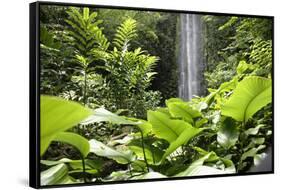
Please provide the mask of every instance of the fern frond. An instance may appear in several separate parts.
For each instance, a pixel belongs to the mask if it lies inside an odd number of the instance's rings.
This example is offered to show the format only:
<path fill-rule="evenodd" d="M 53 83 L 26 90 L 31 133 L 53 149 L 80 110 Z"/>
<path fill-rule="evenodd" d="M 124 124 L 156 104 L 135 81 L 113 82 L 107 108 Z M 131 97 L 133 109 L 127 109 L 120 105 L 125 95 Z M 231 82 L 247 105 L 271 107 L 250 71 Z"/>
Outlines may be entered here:
<path fill-rule="evenodd" d="M 102 32 L 101 30 L 100 30 L 96 32 L 96 36 L 95 36 L 98 42 L 100 48 L 105 51 L 106 50 L 107 50 L 110 44 L 105 36 Z"/>
<path fill-rule="evenodd" d="M 79 33 L 79 35 L 83 36 L 85 39 L 87 37 L 85 31 L 81 28 L 74 22 L 70 20 L 65 20 L 65 22 L 71 26 L 71 30 L 73 30 L 75 32 Z"/>
<path fill-rule="evenodd" d="M 126 20 L 117 28 L 114 40 L 113 42 L 116 47 L 120 50 L 124 49 L 124 46 L 129 46 L 129 42 L 137 36 L 137 32 L 136 28 L 137 24 L 135 20 L 131 18 L 129 18 Z"/>
<path fill-rule="evenodd" d="M 105 50 L 109 47 L 109 43 L 106 38 L 103 34 L 102 32 L 102 28 L 98 26 L 103 22 L 100 20 L 96 20 L 97 14 L 98 13 L 94 12 L 90 13 L 90 12 L 89 8 L 83 8 L 81 13 L 81 9 L 72 7 L 70 7 L 67 12 L 68 16 L 69 16 L 65 21 L 69 26 L 69 27 L 66 31 L 68 38 L 69 44 L 76 49 L 78 53 L 86 57 L 90 60 L 91 54 L 91 50 L 95 48 L 99 48 Z"/>

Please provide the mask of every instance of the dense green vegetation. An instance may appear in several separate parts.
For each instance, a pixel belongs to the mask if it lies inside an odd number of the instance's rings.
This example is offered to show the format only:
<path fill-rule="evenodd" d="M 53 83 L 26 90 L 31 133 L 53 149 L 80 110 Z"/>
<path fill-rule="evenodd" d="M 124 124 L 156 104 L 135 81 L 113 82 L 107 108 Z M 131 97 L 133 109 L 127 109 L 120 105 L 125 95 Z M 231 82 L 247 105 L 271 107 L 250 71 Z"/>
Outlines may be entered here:
<path fill-rule="evenodd" d="M 100 9 L 55 7 L 42 6 L 40 18 L 41 100 L 41 142 L 40 146 L 41 164 L 41 185 L 50 185 L 92 182 L 97 182 L 204 175 L 240 173 L 248 172 L 251 167 L 259 164 L 266 155 L 265 151 L 272 143 L 272 82 L 271 78 L 272 64 L 271 20 L 259 18 L 204 16 L 204 53 L 206 61 L 205 78 L 206 94 L 196 97 L 189 101 L 184 101 L 178 97 L 178 75 L 176 55 L 178 50 L 178 38 L 176 34 L 179 23 L 179 15 L 168 13 Z"/>

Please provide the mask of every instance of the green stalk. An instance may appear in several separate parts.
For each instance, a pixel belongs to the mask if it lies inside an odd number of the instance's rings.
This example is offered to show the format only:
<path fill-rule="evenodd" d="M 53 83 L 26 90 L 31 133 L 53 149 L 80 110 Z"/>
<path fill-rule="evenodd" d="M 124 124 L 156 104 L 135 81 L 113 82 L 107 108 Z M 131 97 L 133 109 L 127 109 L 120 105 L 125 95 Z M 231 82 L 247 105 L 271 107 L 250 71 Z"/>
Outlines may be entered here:
<path fill-rule="evenodd" d="M 82 161 L 83 175 L 83 179 L 85 184 L 87 182 L 86 179 L 86 175 L 85 162 L 83 155 L 81 155 Z"/>
<path fill-rule="evenodd" d="M 140 128 L 139 132 L 140 130 L 141 136 L 142 147 L 144 158 L 144 160 L 146 164 L 147 170 L 148 173 L 149 171 L 149 167 L 146 156 L 145 151 L 144 144 L 144 140 L 143 133 Z"/>
<path fill-rule="evenodd" d="M 150 150 L 152 154 L 153 163 L 155 164 L 155 157 L 154 152 L 152 147 L 151 145 L 151 150 Z M 147 136 L 148 138 L 148 135 Z"/>
<path fill-rule="evenodd" d="M 155 165 L 155 157 L 154 152 L 151 147 L 151 150 L 153 162 Z"/>
<path fill-rule="evenodd" d="M 132 174 L 131 165 L 130 164 L 132 163 L 129 163 L 128 167 L 131 178 L 133 175 Z"/>
<path fill-rule="evenodd" d="M 83 96 L 84 101 L 83 99 L 84 105 L 86 105 L 86 97 L 87 85 L 86 87 L 87 83 L 87 79 L 86 68 L 84 68 L 84 94 L 83 92 L 84 98 Z"/>

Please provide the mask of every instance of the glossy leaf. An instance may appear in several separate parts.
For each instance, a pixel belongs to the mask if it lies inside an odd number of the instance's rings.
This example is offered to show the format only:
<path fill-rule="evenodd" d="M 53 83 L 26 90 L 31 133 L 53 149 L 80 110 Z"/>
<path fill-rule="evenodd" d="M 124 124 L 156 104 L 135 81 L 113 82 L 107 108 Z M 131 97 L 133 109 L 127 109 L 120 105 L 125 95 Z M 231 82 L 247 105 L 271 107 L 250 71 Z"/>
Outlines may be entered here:
<path fill-rule="evenodd" d="M 131 151 L 130 150 L 124 151 L 118 151 L 94 139 L 93 139 L 89 141 L 90 145 L 90 152 L 91 152 L 99 156 L 108 158 L 112 159 L 121 164 L 127 164 L 131 162 L 135 159 Z"/>
<path fill-rule="evenodd" d="M 208 119 L 204 118 L 202 119 L 201 119 L 195 122 L 195 127 L 199 128 L 200 127 L 205 124 L 208 123 Z"/>
<path fill-rule="evenodd" d="M 176 140 L 171 143 L 165 153 L 162 158 L 162 161 L 164 161 L 164 159 L 172 153 L 179 147 L 182 145 L 186 144 L 189 140 L 195 136 L 203 130 L 203 128 L 200 129 L 192 127 L 190 124 L 189 126 L 187 126 L 185 130 L 180 134 Z"/>
<path fill-rule="evenodd" d="M 222 83 L 219 88 L 213 91 L 206 97 L 205 98 L 205 102 L 210 105 L 211 104 L 213 99 L 219 94 L 223 92 L 229 91 L 233 90 L 236 86 L 238 82 L 238 78 L 236 77 L 234 77 L 231 81 Z"/>
<path fill-rule="evenodd" d="M 143 123 L 138 125 L 138 127 L 142 130 L 143 136 L 147 136 L 148 134 L 152 132 L 152 125 L 148 122 L 143 122 Z"/>
<path fill-rule="evenodd" d="M 181 118 L 185 120 L 185 121 L 190 123 L 193 124 L 193 118 L 200 117 L 201 115 L 201 113 L 197 110 L 196 110 L 187 104 L 188 103 L 182 102 L 169 102 L 168 101 L 167 106 L 171 115 L 176 118 Z"/>
<path fill-rule="evenodd" d="M 170 113 L 168 108 L 166 107 L 159 107 L 161 108 L 157 108 L 156 111 L 160 112 L 167 115 L 167 117 L 172 117 Z"/>
<path fill-rule="evenodd" d="M 40 160 L 40 163 L 45 165 L 48 166 L 52 166 L 64 163 L 69 163 L 74 162 L 77 160 L 72 160 L 67 158 L 63 158 L 61 159 L 56 161 L 50 160 Z"/>
<path fill-rule="evenodd" d="M 192 127 L 190 124 L 182 120 L 176 120 L 170 119 L 167 115 L 160 112 L 154 111 L 148 111 L 148 121 L 152 124 L 152 128 L 154 135 L 155 133 L 157 137 L 167 140 L 170 144 L 168 148 L 160 161 L 164 161 L 166 157 L 170 155 L 173 152 L 180 146 L 186 143 L 193 137 L 199 133 L 204 129 L 202 127 L 201 129 Z"/>
<path fill-rule="evenodd" d="M 236 144 L 237 141 L 239 136 L 239 132 L 236 125 L 234 120 L 230 118 L 226 118 L 222 123 L 222 125 L 217 134 L 217 140 L 220 145 L 225 148 L 228 149 Z"/>
<path fill-rule="evenodd" d="M 256 148 L 252 148 L 246 152 L 243 153 L 241 157 L 241 161 L 242 161 L 249 157 L 253 157 L 257 155 L 258 151 L 262 150 L 263 149 L 267 147 L 264 145 L 260 145 Z"/>
<path fill-rule="evenodd" d="M 167 115 L 157 111 L 148 111 L 147 118 L 148 116 L 148 120 L 152 125 L 152 129 L 154 134 L 158 137 L 166 140 L 171 143 L 171 142 L 175 141 L 178 137 L 186 128 L 186 127 L 190 125 L 190 124 L 182 120 L 174 120 L 170 119 Z"/>
<path fill-rule="evenodd" d="M 41 135 L 40 154 L 43 155 L 46 150 L 51 142 L 57 134 L 73 127 L 86 118 L 91 115 L 92 111 L 75 102 L 65 100 L 61 98 L 54 97 L 48 96 L 40 96 L 40 114 L 41 124 L 40 122 Z"/>
<path fill-rule="evenodd" d="M 99 108 L 95 109 L 92 115 L 82 122 L 80 123 L 86 125 L 92 123 L 105 122 L 109 122 L 114 124 L 118 124 L 137 125 L 141 123 L 142 122 L 134 122 L 127 119 L 125 117 L 119 116 L 103 108 Z"/>
<path fill-rule="evenodd" d="M 236 69 L 236 70 L 238 74 L 242 74 L 249 69 L 249 70 L 253 70 L 254 69 L 254 65 L 250 64 L 247 64 L 246 61 L 240 61 Z"/>
<path fill-rule="evenodd" d="M 150 164 L 154 164 L 160 161 L 164 153 L 164 151 L 159 148 L 154 146 L 148 142 L 144 142 L 144 148 L 147 161 Z M 130 150 L 131 150 L 136 154 L 138 158 L 140 158 L 144 160 L 143 149 L 141 139 L 137 139 L 128 144 Z"/>
<path fill-rule="evenodd" d="M 130 176 L 130 172 L 128 170 L 124 171 L 123 170 L 119 171 L 113 171 L 110 175 L 103 179 L 101 180 L 104 181 L 121 181 L 128 180 Z"/>
<path fill-rule="evenodd" d="M 271 94 L 272 88 L 271 79 L 253 76 L 249 77 L 243 78 L 243 81 L 239 82 L 233 93 L 229 99 L 223 104 L 222 109 L 222 115 L 228 116 L 233 118 L 238 121 L 246 121 L 254 115 L 258 111 L 272 101 L 272 92 Z"/>
<path fill-rule="evenodd" d="M 40 160 L 40 163 L 47 166 L 53 166 L 64 163 L 65 164 L 66 164 L 71 167 L 69 168 L 76 169 L 83 169 L 82 160 L 72 160 L 67 158 L 63 158 L 61 159 L 56 161 L 50 160 Z M 103 165 L 104 161 L 96 159 L 95 160 L 85 159 L 85 166 L 86 170 L 95 169 L 101 169 L 102 165 Z"/>
<path fill-rule="evenodd" d="M 42 186 L 48 185 L 61 184 L 68 184 L 75 183 L 75 181 L 69 176 L 68 175 L 68 169 L 66 165 L 64 164 L 59 164 L 57 165 L 52 167 L 42 172 L 41 171 L 40 177 L 41 175 L 41 180 L 40 182 Z"/>
<path fill-rule="evenodd" d="M 166 178 L 168 177 L 162 174 L 157 172 L 152 171 L 147 173 L 146 173 L 142 175 L 137 176 L 130 179 L 157 179 L 162 178 Z"/>
<path fill-rule="evenodd" d="M 265 126 L 266 125 L 260 124 L 256 126 L 257 127 L 247 129 L 245 132 L 246 135 L 257 135 L 260 129 L 261 128 Z"/>
<path fill-rule="evenodd" d="M 203 165 L 205 161 L 210 160 L 214 160 L 214 158 L 216 158 L 218 159 L 217 155 L 213 152 L 211 152 L 209 153 L 195 161 L 184 171 L 179 173 L 180 174 L 175 175 L 175 177 L 189 176 L 206 175 L 225 174 L 233 173 L 236 172 L 232 169 L 229 169 L 227 168 L 224 170 L 217 169 L 212 167 Z"/>
<path fill-rule="evenodd" d="M 60 132 L 55 136 L 53 140 L 56 141 L 63 142 L 71 145 L 78 149 L 83 156 L 84 157 L 86 157 L 88 154 L 90 150 L 90 146 L 88 140 L 85 138 L 77 134 L 69 132 Z"/>
<path fill-rule="evenodd" d="M 198 166 L 194 167 L 187 172 L 186 171 L 186 176 L 196 176 L 209 175 L 214 175 L 225 174 L 229 173 L 223 170 L 217 169 L 213 167 L 207 166 L 201 165 L 203 166 Z"/>

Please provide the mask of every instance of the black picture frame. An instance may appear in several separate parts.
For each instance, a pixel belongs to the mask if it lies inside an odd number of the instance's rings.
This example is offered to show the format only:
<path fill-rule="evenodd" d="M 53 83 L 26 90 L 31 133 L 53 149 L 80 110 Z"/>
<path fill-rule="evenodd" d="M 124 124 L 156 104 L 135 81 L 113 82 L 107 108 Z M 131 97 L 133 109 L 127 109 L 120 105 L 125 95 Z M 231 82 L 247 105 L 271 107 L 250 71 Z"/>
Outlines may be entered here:
<path fill-rule="evenodd" d="M 240 176 L 247 175 L 270 174 L 274 174 L 274 135 L 275 137 L 274 128 L 274 57 L 274 16 L 255 15 L 228 13 L 207 12 L 199 11 L 176 10 L 152 8 L 132 7 L 120 6 L 98 5 L 74 3 L 48 2 L 46 1 L 42 2 L 38 1 L 36 2 L 30 3 L 29 22 L 29 40 L 30 38 L 29 47 L 30 56 L 29 58 L 30 62 L 29 67 L 29 139 L 29 183 L 30 187 L 37 188 L 66 187 L 70 187 L 94 185 L 117 184 L 127 183 L 159 181 L 174 180 L 197 179 L 203 178 L 224 177 Z M 68 6 L 97 8 L 118 9 L 128 10 L 149 11 L 176 13 L 202 14 L 205 15 L 228 16 L 234 16 L 254 18 L 267 18 L 272 20 L 272 86 L 272 120 L 273 124 L 272 133 L 272 155 L 271 159 L 272 167 L 272 171 L 265 171 L 248 173 L 215 175 L 197 176 L 160 179 L 153 179 L 137 180 L 121 181 L 103 182 L 87 183 L 58 185 L 42 186 L 40 184 L 40 5 Z"/>

